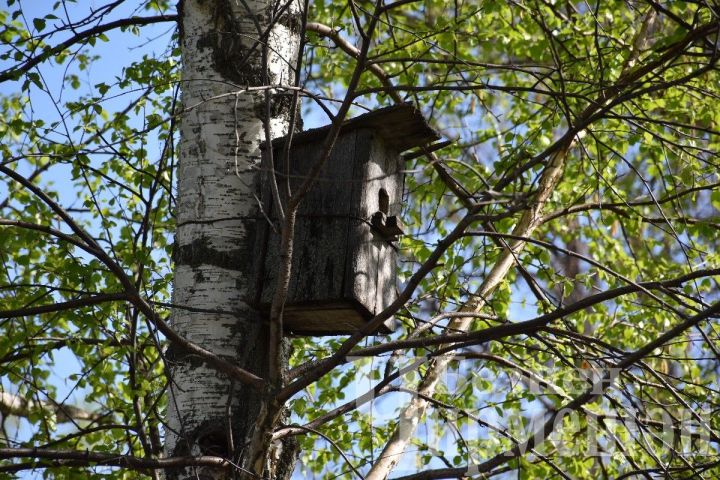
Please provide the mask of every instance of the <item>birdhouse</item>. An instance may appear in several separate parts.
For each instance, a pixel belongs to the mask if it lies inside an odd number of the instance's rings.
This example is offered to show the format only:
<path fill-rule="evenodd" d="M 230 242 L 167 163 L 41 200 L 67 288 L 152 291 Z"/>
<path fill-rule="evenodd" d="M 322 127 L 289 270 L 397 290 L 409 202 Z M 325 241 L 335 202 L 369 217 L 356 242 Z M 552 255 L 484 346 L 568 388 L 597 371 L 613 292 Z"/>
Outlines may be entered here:
<path fill-rule="evenodd" d="M 296 220 L 291 277 L 284 314 L 284 332 L 297 335 L 332 335 L 351 334 L 390 304 L 397 296 L 397 248 L 394 243 L 403 232 L 400 216 L 404 182 L 402 152 L 431 142 L 439 138 L 416 109 L 409 104 L 374 111 L 349 120 L 344 123 L 330 155 L 311 189 L 303 199 Z M 264 217 L 258 221 L 255 302 L 258 307 L 268 311 L 280 266 L 280 238 L 269 220 L 276 221 L 277 206 L 272 201 L 268 160 L 265 152 L 262 194 Z M 272 141 L 273 157 L 281 196 L 284 201 L 284 182 L 288 182 L 292 191 L 296 190 L 322 156 L 322 147 L 330 126 L 293 134 L 290 151 L 289 170 L 285 167 L 282 154 L 286 138 Z M 391 320 L 374 333 L 390 333 Z"/>

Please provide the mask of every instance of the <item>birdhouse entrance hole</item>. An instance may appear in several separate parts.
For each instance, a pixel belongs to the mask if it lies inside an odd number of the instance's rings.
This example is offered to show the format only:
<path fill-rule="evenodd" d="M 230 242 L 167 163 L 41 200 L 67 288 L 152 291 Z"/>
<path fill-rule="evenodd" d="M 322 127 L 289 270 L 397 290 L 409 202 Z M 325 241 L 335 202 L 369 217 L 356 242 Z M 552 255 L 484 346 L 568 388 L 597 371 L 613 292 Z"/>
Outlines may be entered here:
<path fill-rule="evenodd" d="M 384 188 L 380 188 L 378 194 L 378 205 L 379 211 L 388 216 L 389 210 L 389 196 L 387 192 Z"/>

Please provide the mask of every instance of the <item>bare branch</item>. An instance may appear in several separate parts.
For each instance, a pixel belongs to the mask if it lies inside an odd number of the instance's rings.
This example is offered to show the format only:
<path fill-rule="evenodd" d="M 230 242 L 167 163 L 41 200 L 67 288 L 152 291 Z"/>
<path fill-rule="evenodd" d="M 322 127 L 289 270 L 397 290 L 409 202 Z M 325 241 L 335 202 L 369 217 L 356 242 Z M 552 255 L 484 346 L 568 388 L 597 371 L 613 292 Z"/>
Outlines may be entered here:
<path fill-rule="evenodd" d="M 4 415 L 11 415 L 21 417 L 27 417 L 34 411 L 40 411 L 47 415 L 55 415 L 57 422 L 62 423 L 78 421 L 96 421 L 106 416 L 104 414 L 91 412 L 81 408 L 70 405 L 61 404 L 54 401 L 41 401 L 29 400 L 21 396 L 12 394 L 8 392 L 0 392 L 0 412 Z"/>
<path fill-rule="evenodd" d="M 0 472 L 15 472 L 30 469 L 69 466 L 84 466 L 99 465 L 114 466 L 139 470 L 151 469 L 153 470 L 193 466 L 205 466 L 225 469 L 230 467 L 231 463 L 224 458 L 211 456 L 155 458 L 146 458 L 107 453 L 102 453 L 87 451 L 55 450 L 32 448 L 0 448 L 0 459 L 32 458 L 37 460 L 33 462 L 16 465 L 8 465 L 0 466 Z"/>

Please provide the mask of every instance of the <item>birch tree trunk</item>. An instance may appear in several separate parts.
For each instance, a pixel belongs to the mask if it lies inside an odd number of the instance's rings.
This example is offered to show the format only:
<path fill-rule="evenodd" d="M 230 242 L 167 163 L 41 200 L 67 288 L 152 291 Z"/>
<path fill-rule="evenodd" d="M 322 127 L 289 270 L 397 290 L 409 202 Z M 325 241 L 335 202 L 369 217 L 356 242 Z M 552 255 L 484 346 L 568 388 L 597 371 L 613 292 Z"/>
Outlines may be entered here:
<path fill-rule="evenodd" d="M 261 214 L 255 197 L 259 180 L 260 144 L 265 138 L 267 112 L 272 112 L 267 127 L 272 138 L 287 134 L 292 100 L 278 90 L 267 100 L 264 85 L 292 84 L 299 42 L 300 8 L 298 3 L 269 0 L 184 0 L 180 11 L 183 72 L 182 97 L 183 107 L 178 175 L 173 303 L 172 326 L 181 335 L 263 378 L 267 367 L 267 327 L 260 315 L 247 303 L 252 274 L 255 221 Z M 245 385 L 231 382 L 228 378 L 181 351 L 171 349 L 166 355 L 172 364 L 166 434 L 166 453 L 170 456 L 193 454 L 221 455 L 241 463 L 244 445 L 261 406 L 261 393 Z M 170 475 L 176 478 L 224 478 L 220 471 L 190 469 Z M 291 475 L 292 460 L 283 472 L 275 472 L 276 479 Z"/>

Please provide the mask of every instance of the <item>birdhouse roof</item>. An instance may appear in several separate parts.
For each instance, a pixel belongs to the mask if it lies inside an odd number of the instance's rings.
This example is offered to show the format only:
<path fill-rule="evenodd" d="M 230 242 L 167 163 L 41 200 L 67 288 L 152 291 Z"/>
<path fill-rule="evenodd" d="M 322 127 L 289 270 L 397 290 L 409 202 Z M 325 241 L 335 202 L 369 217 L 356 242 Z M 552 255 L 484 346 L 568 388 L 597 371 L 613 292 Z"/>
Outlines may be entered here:
<path fill-rule="evenodd" d="M 429 126 L 420 111 L 410 104 L 401 104 L 372 111 L 345 121 L 342 126 L 340 134 L 359 129 L 373 129 L 385 144 L 399 152 L 430 143 L 440 138 L 439 134 Z M 293 144 L 302 144 L 323 140 L 332 126 L 328 125 L 322 127 L 299 132 L 293 135 Z M 277 148 L 283 145 L 285 137 L 273 139 L 273 146 Z"/>

